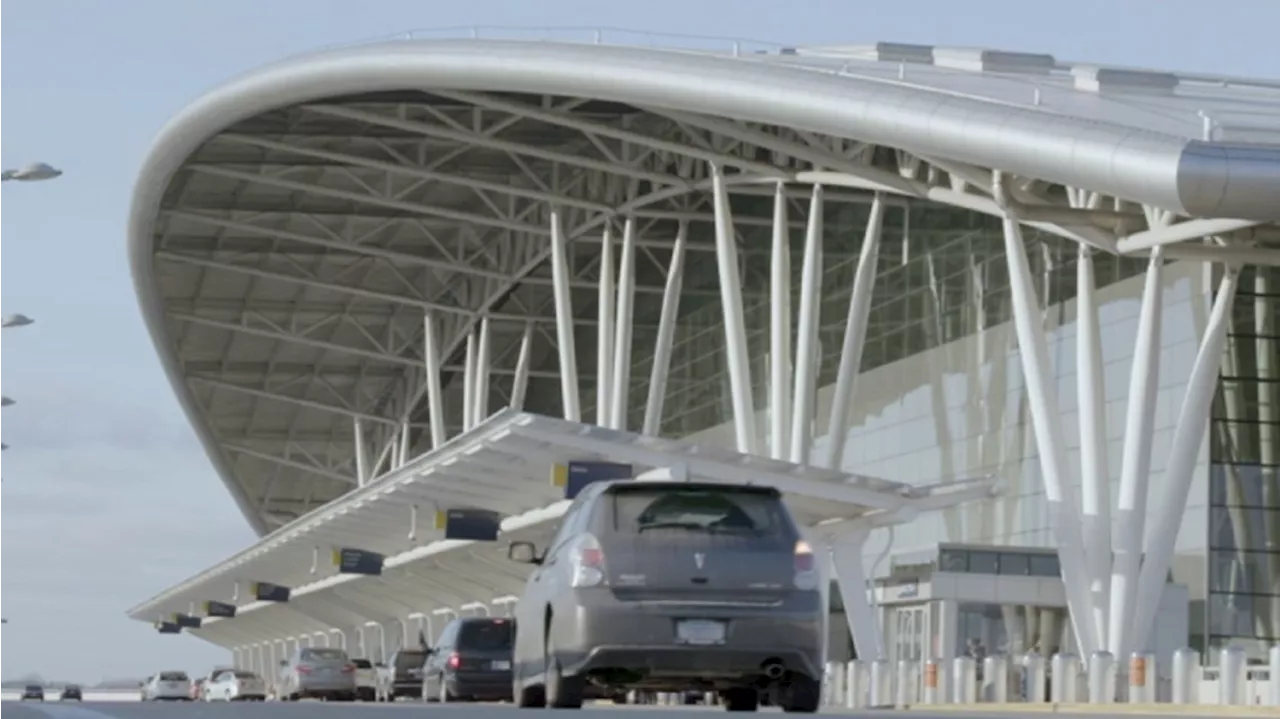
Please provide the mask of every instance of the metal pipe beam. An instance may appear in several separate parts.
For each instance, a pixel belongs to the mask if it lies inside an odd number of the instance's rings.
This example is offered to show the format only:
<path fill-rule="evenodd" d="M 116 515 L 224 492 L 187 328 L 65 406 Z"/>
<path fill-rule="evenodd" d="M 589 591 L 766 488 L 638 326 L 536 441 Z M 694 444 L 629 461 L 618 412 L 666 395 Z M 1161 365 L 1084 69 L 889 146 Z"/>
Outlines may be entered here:
<path fill-rule="evenodd" d="M 615 332 L 615 337 L 612 348 L 614 365 L 610 376 L 613 394 L 610 400 L 609 425 L 612 429 L 626 430 L 630 395 L 630 373 L 632 357 L 633 320 L 635 296 L 636 229 L 634 217 L 628 217 L 625 221 L 618 281 Z"/>
<path fill-rule="evenodd" d="M 687 225 L 681 222 L 673 247 L 667 277 L 652 362 L 648 394 L 642 432 L 647 435 L 656 436 L 660 434 L 668 378 L 679 312 L 687 239 Z"/>
<path fill-rule="evenodd" d="M 790 462 L 809 465 L 812 448 L 812 430 L 815 411 L 818 362 L 823 258 L 823 221 L 824 199 L 822 185 L 813 185 L 806 235 L 801 281 L 799 316 L 790 450 Z"/>
<path fill-rule="evenodd" d="M 575 422 L 581 422 L 581 416 L 574 332 L 574 320 L 568 283 L 572 274 L 566 252 L 567 246 L 559 208 L 552 208 L 550 215 L 551 229 L 551 246 L 558 349 L 561 373 L 562 394 L 565 419 Z"/>
<path fill-rule="evenodd" d="M 770 456 L 775 459 L 786 459 L 788 455 L 788 432 L 790 428 L 792 367 L 791 354 L 791 319 L 790 226 L 789 222 L 787 189 L 785 183 L 779 182 L 775 190 L 772 236 L 770 306 Z"/>
<path fill-rule="evenodd" d="M 734 424 L 737 450 L 747 453 L 756 453 L 755 415 L 748 357 L 747 335 L 744 316 L 735 232 L 723 172 L 718 165 L 710 165 L 713 182 L 713 199 L 716 219 L 715 226 L 717 257 L 725 331 L 727 359 L 734 416 Z"/>
<path fill-rule="evenodd" d="M 610 408 L 612 384 L 614 328 L 613 324 L 616 318 L 614 303 L 616 298 L 615 283 L 615 265 L 613 254 L 612 224 L 606 224 L 602 236 L 599 269 L 597 342 L 596 423 L 601 426 L 607 426 L 611 418 Z"/>

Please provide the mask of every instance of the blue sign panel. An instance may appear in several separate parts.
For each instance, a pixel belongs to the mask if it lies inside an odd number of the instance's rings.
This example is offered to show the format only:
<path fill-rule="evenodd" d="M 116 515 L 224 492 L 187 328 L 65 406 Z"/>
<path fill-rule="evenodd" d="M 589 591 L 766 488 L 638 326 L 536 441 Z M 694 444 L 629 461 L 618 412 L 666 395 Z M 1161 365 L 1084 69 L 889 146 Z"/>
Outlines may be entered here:
<path fill-rule="evenodd" d="M 174 623 L 183 628 L 200 628 L 201 624 L 201 617 L 178 613 L 173 616 L 173 623 Z"/>
<path fill-rule="evenodd" d="M 237 607 L 233 604 L 210 600 L 205 602 L 205 612 L 208 617 L 223 617 L 230 618 L 236 616 Z"/>
<path fill-rule="evenodd" d="M 257 582 L 252 585 L 252 593 L 256 600 L 260 601 L 281 602 L 288 602 L 290 598 L 291 592 L 290 588 L 265 582 Z"/>
<path fill-rule="evenodd" d="M 173 622 L 166 622 L 162 621 L 155 624 L 156 628 L 159 633 L 164 634 L 177 634 L 181 633 L 181 627 L 177 624 Z"/>
<path fill-rule="evenodd" d="M 354 548 L 340 548 L 333 551 L 333 563 L 340 573 L 373 576 L 377 576 L 382 574 L 384 559 L 383 555 L 371 551 Z"/>
<path fill-rule="evenodd" d="M 486 510 L 476 509 L 450 509 L 445 514 L 444 539 L 479 541 L 496 541 L 500 530 L 501 517 L 498 513 Z"/>
<path fill-rule="evenodd" d="M 584 489 L 594 482 L 623 479 L 631 479 L 634 475 L 633 466 L 626 464 L 592 461 L 576 461 L 567 463 L 564 486 L 566 499 L 573 499 Z"/>

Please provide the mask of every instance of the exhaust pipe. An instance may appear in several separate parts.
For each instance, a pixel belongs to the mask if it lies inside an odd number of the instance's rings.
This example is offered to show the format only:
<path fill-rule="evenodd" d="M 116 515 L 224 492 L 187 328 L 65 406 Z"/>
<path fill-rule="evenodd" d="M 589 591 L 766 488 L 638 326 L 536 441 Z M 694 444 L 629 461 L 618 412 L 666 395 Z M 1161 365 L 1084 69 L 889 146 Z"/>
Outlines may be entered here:
<path fill-rule="evenodd" d="M 778 679 L 782 677 L 785 672 L 785 668 L 781 662 L 777 661 L 769 661 L 763 664 L 762 669 L 765 676 L 770 679 Z"/>

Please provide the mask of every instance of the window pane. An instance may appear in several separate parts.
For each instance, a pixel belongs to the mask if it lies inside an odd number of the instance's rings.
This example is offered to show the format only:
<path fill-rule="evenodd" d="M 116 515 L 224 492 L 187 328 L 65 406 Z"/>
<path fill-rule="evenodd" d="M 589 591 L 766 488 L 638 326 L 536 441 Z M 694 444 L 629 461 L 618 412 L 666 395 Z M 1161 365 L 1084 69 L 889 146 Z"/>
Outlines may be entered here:
<path fill-rule="evenodd" d="M 1210 532 L 1209 536 L 1210 548 L 1217 549 L 1241 549 L 1258 551 L 1268 549 L 1267 536 L 1276 536 L 1280 529 L 1280 510 L 1266 510 L 1258 508 L 1234 507 L 1211 507 L 1210 512 Z"/>
<path fill-rule="evenodd" d="M 999 555 L 993 552 L 989 552 L 975 551 L 970 554 L 969 565 L 969 571 L 974 573 L 991 574 L 996 574 L 999 570 Z"/>
<path fill-rule="evenodd" d="M 1034 554 L 1030 556 L 1030 566 L 1032 575 L 1045 577 L 1054 576 L 1061 576 L 1061 571 L 1059 561 L 1057 555 L 1046 555 Z"/>
<path fill-rule="evenodd" d="M 962 550 L 945 550 L 941 552 L 939 564 L 940 571 L 951 572 L 964 572 L 968 570 L 968 553 Z"/>
<path fill-rule="evenodd" d="M 1030 574 L 1030 557 L 1024 554 L 1016 553 L 1005 553 L 1000 555 L 1000 573 L 1007 575 L 1015 575 L 1024 576 Z"/>

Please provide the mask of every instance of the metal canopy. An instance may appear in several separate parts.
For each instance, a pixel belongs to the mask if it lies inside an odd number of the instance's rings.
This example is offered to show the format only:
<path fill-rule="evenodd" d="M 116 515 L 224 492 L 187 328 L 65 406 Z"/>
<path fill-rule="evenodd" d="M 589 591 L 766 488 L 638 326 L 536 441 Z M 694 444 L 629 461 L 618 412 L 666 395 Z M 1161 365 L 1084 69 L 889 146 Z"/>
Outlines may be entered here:
<path fill-rule="evenodd" d="M 502 512 L 504 539 L 545 534 L 567 506 L 562 489 L 552 485 L 552 465 L 583 459 L 632 463 L 637 472 L 672 467 L 701 480 L 766 484 L 780 488 L 800 523 L 830 534 L 842 522 L 902 521 L 916 514 L 991 494 L 995 481 L 987 478 L 930 487 L 921 487 L 749 455 L 679 440 L 660 439 L 506 409 L 452 441 L 314 513 L 275 532 L 249 548 L 129 611 L 131 617 L 148 622 L 174 612 L 187 612 L 205 600 L 229 601 L 238 581 L 246 594 L 249 582 L 264 581 L 294 588 L 295 601 L 318 592 L 376 585 L 409 578 L 420 579 L 419 601 L 456 608 L 464 599 L 485 601 L 515 591 L 523 581 L 523 568 L 505 562 L 505 544 L 444 540 L 429 519 L 436 512 L 459 507 Z M 381 579 L 336 574 L 328 562 L 329 550 L 342 545 L 384 553 L 389 558 Z M 265 610 L 271 603 L 247 602 L 240 596 L 241 614 Z M 412 507 L 417 507 L 419 522 L 413 532 Z M 414 601 L 411 590 L 400 601 Z M 317 551 L 321 560 L 312 568 Z"/>

